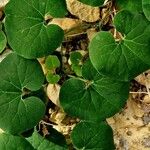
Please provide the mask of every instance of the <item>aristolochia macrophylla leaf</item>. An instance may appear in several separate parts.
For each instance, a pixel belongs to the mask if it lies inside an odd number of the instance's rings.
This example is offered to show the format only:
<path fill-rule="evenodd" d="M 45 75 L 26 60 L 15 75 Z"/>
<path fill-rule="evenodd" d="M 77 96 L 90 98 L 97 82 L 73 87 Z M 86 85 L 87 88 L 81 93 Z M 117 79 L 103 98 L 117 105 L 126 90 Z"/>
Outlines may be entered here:
<path fill-rule="evenodd" d="M 53 24 L 48 25 L 47 22 L 49 20 L 56 17 L 64 17 L 67 12 L 66 7 L 65 0 L 39 0 L 41 1 L 33 0 L 12 0 L 6 5 L 5 12 L 6 16 L 5 25 L 6 32 L 9 44 L 10 44 L 11 48 L 15 51 L 20 55 L 26 58 L 36 58 L 48 55 L 54 51 L 57 47 L 59 47 L 63 39 L 64 33 L 62 29 L 58 26 Z"/>
<path fill-rule="evenodd" d="M 0 149 L 3 150 L 34 150 L 34 149 L 28 141 L 23 138 L 18 136 L 14 136 L 10 134 L 7 134 L 4 133 L 0 134 Z"/>
<path fill-rule="evenodd" d="M 83 75 L 87 80 L 82 80 L 77 78 L 73 78 L 66 81 L 63 85 L 60 91 L 60 102 L 65 112 L 72 116 L 79 117 L 79 118 L 84 120 L 99 121 L 104 120 L 104 119 L 114 115 L 116 113 L 121 110 L 121 109 L 125 104 L 128 97 L 129 89 L 129 83 L 127 82 L 117 81 L 112 79 L 108 77 L 102 76 L 94 69 L 89 61 L 85 64 L 85 68 L 83 65 Z"/>
<path fill-rule="evenodd" d="M 136 12 L 142 12 L 142 0 L 116 0 L 116 3 L 119 9 L 124 10 L 122 9 L 128 10 L 132 12 L 138 13 Z"/>
<path fill-rule="evenodd" d="M 36 131 L 35 131 L 32 136 L 27 139 L 36 150 L 67 150 L 66 144 L 65 146 L 63 146 L 57 145 L 57 144 L 49 140 L 44 137 L 43 137 Z M 53 134 L 52 132 L 51 134 Z"/>
<path fill-rule="evenodd" d="M 142 3 L 143 11 L 147 19 L 150 21 L 150 0 L 142 0 Z"/>
<path fill-rule="evenodd" d="M 74 146 L 78 149 L 83 150 L 114 150 L 115 148 L 113 138 L 113 133 L 111 128 L 107 123 L 103 122 L 99 123 L 87 122 L 80 122 L 73 130 L 71 134 L 71 138 Z"/>
<path fill-rule="evenodd" d="M 103 5 L 103 4 L 105 0 L 78 0 L 81 2 L 88 5 L 96 7 L 96 6 L 100 6 Z"/>
<path fill-rule="evenodd" d="M 137 76 L 137 75 L 150 68 L 150 60 L 149 62 L 150 54 L 150 24 L 144 16 L 140 14 L 134 15 L 131 13 L 127 11 L 121 11 L 115 16 L 114 21 L 117 30 L 122 33 L 122 37 L 120 37 L 119 41 L 115 41 L 115 40 L 112 34 L 108 32 L 100 32 L 94 37 L 89 46 L 89 53 L 91 61 L 94 67 L 102 74 L 113 78 L 117 80 L 123 80 L 128 81 L 132 79 Z"/>
<path fill-rule="evenodd" d="M 14 134 L 23 132 L 24 131 L 33 128 L 40 120 L 43 116 L 45 112 L 45 108 L 44 104 L 39 98 L 35 97 L 28 97 L 24 99 L 23 98 L 25 95 L 31 91 L 35 91 L 41 88 L 42 85 L 44 80 L 44 76 L 40 65 L 37 60 L 28 60 L 21 57 L 13 53 L 10 53 L 0 64 L 0 77 L 1 81 L 0 84 L 0 128 L 1 128 L 6 131 Z M 28 92 L 26 92 L 26 89 L 28 89 Z"/>

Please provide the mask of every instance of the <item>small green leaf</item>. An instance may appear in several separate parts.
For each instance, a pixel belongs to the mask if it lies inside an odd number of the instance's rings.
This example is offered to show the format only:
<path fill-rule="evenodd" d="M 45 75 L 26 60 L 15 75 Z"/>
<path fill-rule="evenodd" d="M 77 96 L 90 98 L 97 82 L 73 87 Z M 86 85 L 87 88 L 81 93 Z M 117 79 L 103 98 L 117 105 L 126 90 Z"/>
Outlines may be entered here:
<path fill-rule="evenodd" d="M 58 145 L 43 137 L 38 133 L 37 132 L 36 130 L 31 137 L 27 139 L 32 145 L 36 150 L 67 150 L 66 146 L 63 147 L 63 146 Z"/>
<path fill-rule="evenodd" d="M 83 150 L 114 150 L 115 148 L 113 138 L 113 133 L 111 128 L 107 123 L 103 122 L 99 123 L 85 122 L 80 122 L 73 130 L 71 134 L 71 138 L 76 149 Z"/>
<path fill-rule="evenodd" d="M 143 11 L 147 19 L 150 21 L 150 0 L 142 0 L 142 3 Z"/>
<path fill-rule="evenodd" d="M 4 133 L 0 134 L 0 149 L 3 150 L 34 150 L 34 149 L 28 141 L 23 138 L 18 136 L 14 136 L 10 134 L 7 134 Z"/>
<path fill-rule="evenodd" d="M 73 65 L 74 64 L 79 64 L 82 58 L 82 56 L 80 52 L 72 52 L 70 55 L 70 59 Z"/>
<path fill-rule="evenodd" d="M 62 29 L 58 26 L 53 24 L 47 25 L 46 22 L 45 17 L 52 19 L 54 17 L 64 17 L 67 12 L 65 1 L 66 0 L 44 0 L 40 1 L 34 0 L 12 0 L 6 5 L 5 12 L 6 16 L 5 25 L 6 35 L 7 33 L 8 42 L 13 50 L 17 52 L 17 54 L 18 54 L 26 58 L 36 58 L 45 56 L 50 54 L 58 47 L 59 47 L 63 39 L 64 33 Z M 15 8 L 17 7 L 18 9 Z"/>
<path fill-rule="evenodd" d="M 96 7 L 96 6 L 100 6 L 103 5 L 103 4 L 105 0 L 78 0 L 81 2 L 88 5 Z"/>
<path fill-rule="evenodd" d="M 150 60 L 149 62 L 150 54 L 150 24 L 147 20 L 144 15 L 138 14 L 134 15 L 128 11 L 125 11 L 125 10 L 120 12 L 115 16 L 114 21 L 117 30 L 122 33 L 122 39 L 120 39 L 116 42 L 112 34 L 108 32 L 101 32 L 97 33 L 91 42 L 89 46 L 89 55 L 92 63 L 95 68 L 102 74 L 108 76 L 117 80 L 123 80 L 128 81 L 132 79 L 144 71 L 145 71 L 150 68 Z"/>
<path fill-rule="evenodd" d="M 44 81 L 44 76 L 40 65 L 37 60 L 28 60 L 23 58 L 19 56 L 14 53 L 10 53 L 0 64 L 0 80 L 1 78 L 0 87 L 0 127 L 4 130 L 13 134 L 20 133 L 24 131 L 28 130 L 34 127 L 40 120 L 43 116 L 45 112 L 45 106 L 44 104 L 39 98 L 35 97 L 30 97 L 23 99 L 24 95 L 26 95 L 26 93 L 25 89 L 27 89 L 30 91 L 35 91 L 41 88 L 42 85 Z"/>
<path fill-rule="evenodd" d="M 3 51 L 6 46 L 7 40 L 5 35 L 3 31 L 0 31 L 0 53 Z"/>
<path fill-rule="evenodd" d="M 49 83 L 53 84 L 57 83 L 60 79 L 60 76 L 56 74 L 55 76 L 55 74 L 47 73 L 46 78 Z"/>
<path fill-rule="evenodd" d="M 50 70 L 55 69 L 59 67 L 60 67 L 60 62 L 57 56 L 51 55 L 47 57 L 45 62 L 46 68 Z"/>
<path fill-rule="evenodd" d="M 127 82 L 117 81 L 112 79 L 108 77 L 102 76 L 92 67 L 91 62 L 87 61 L 88 64 L 85 64 L 85 66 L 83 66 L 83 77 L 84 77 L 91 80 L 85 80 L 84 82 L 84 79 L 73 78 L 66 81 L 61 88 L 60 93 L 60 103 L 62 106 L 65 112 L 72 116 L 77 117 L 84 120 L 99 121 L 104 120 L 104 119 L 114 115 L 116 113 L 121 110 L 121 109 L 125 104 L 128 97 L 129 89 L 129 83 Z"/>
<path fill-rule="evenodd" d="M 129 10 L 129 11 L 137 13 L 138 12 L 142 12 L 142 0 L 116 0 L 116 3 L 120 10 L 121 8 L 121 10 L 124 9 Z"/>
<path fill-rule="evenodd" d="M 82 70 L 80 65 L 73 64 L 71 67 L 73 71 L 74 71 L 77 76 L 82 76 Z"/>

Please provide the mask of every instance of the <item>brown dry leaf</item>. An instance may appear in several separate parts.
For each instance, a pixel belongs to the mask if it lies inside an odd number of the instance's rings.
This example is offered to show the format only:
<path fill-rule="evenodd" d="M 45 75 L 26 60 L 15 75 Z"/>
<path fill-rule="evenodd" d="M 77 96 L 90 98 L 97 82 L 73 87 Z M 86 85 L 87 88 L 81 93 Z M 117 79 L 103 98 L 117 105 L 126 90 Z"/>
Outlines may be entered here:
<path fill-rule="evenodd" d="M 82 3 L 77 0 L 66 0 L 67 6 L 68 9 L 70 13 L 76 16 L 80 19 L 87 22 L 95 22 L 99 20 L 100 18 L 100 11 L 98 7 L 92 7 L 88 5 L 86 5 Z"/>
<path fill-rule="evenodd" d="M 116 145 L 117 145 L 116 149 L 119 150 L 149 150 L 150 148 L 150 147 L 146 145 L 150 144 L 144 139 L 148 139 L 148 138 L 150 135 L 150 124 L 145 125 L 142 118 L 144 114 L 144 112 L 143 108 L 132 99 L 130 98 L 127 103 L 127 105 L 125 109 L 120 113 L 115 115 L 114 117 L 110 118 L 107 120 L 113 129 L 114 133 L 114 137 Z"/>
<path fill-rule="evenodd" d="M 77 32 L 81 32 L 82 31 L 81 27 L 80 27 L 82 23 L 79 19 L 65 18 L 55 18 L 50 22 L 48 23 L 51 24 L 55 24 L 59 26 L 66 32 L 71 29 L 78 27 L 78 29 L 79 31 Z"/>
<path fill-rule="evenodd" d="M 146 77 L 144 73 L 142 74 L 141 74 L 135 78 L 136 81 L 141 84 L 145 86 L 148 86 L 150 89 L 150 70 L 149 70 L 145 72 L 147 74 Z"/>
<path fill-rule="evenodd" d="M 46 75 L 48 70 L 46 69 L 45 62 L 45 57 L 41 58 L 36 59 L 39 61 L 39 62 L 42 68 L 44 75 Z"/>
<path fill-rule="evenodd" d="M 48 84 L 47 89 L 47 95 L 48 97 L 56 106 L 61 107 L 60 104 L 59 99 L 60 85 L 58 84 Z"/>
<path fill-rule="evenodd" d="M 7 4 L 9 0 L 0 0 L 0 9 L 4 8 L 6 4 Z"/>
<path fill-rule="evenodd" d="M 87 30 L 87 34 L 89 41 L 91 41 L 97 32 L 95 28 L 91 28 Z"/>
<path fill-rule="evenodd" d="M 149 95 L 146 95 L 143 100 L 144 103 L 150 104 L 150 99 Z"/>

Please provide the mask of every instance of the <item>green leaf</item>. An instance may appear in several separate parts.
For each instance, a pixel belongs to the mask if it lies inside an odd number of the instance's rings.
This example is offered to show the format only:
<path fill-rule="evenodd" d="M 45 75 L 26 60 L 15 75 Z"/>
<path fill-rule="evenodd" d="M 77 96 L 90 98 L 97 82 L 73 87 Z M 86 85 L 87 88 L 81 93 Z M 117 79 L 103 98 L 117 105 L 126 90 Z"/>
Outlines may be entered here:
<path fill-rule="evenodd" d="M 53 84 L 57 83 L 60 79 L 60 76 L 56 74 L 56 75 L 49 73 L 47 73 L 46 78 L 49 83 Z"/>
<path fill-rule="evenodd" d="M 6 37 L 3 31 L 0 31 L 0 53 L 5 49 L 7 41 Z"/>
<path fill-rule="evenodd" d="M 124 9 L 129 10 L 129 11 L 137 13 L 138 12 L 142 12 L 142 0 L 116 0 L 116 3 L 120 10 L 121 8 L 121 10 Z"/>
<path fill-rule="evenodd" d="M 76 75 L 80 77 L 81 75 L 82 77 L 82 70 L 80 65 L 76 65 L 74 63 L 71 67 L 73 71 L 74 71 Z"/>
<path fill-rule="evenodd" d="M 23 99 L 24 96 L 28 94 L 26 90 L 24 89 L 28 89 L 28 92 L 31 91 L 35 91 L 39 89 L 44 81 L 44 76 L 40 65 L 37 60 L 28 60 L 23 58 L 19 56 L 14 53 L 10 53 L 0 64 L 0 77 L 1 81 L 0 84 L 0 127 L 4 130 L 13 134 L 20 133 L 24 131 L 28 130 L 34 127 L 40 120 L 43 116 L 45 112 L 45 106 L 43 102 L 38 98 L 32 96 L 27 98 Z"/>
<path fill-rule="evenodd" d="M 147 19 L 150 21 L 150 0 L 142 0 L 142 3 L 143 11 Z"/>
<path fill-rule="evenodd" d="M 73 78 L 66 81 L 61 88 L 60 93 L 60 102 L 65 112 L 72 116 L 77 117 L 84 120 L 99 121 L 104 120 L 104 119 L 114 115 L 116 113 L 121 110 L 121 109 L 125 104 L 128 97 L 129 89 L 129 83 L 127 82 L 117 81 L 107 77 L 103 76 L 102 76 L 94 69 L 89 61 L 88 60 L 84 67 L 83 68 L 83 77 L 84 77 L 91 80 L 86 80 L 77 78 Z"/>
<path fill-rule="evenodd" d="M 81 2 L 88 5 L 96 7 L 96 6 L 100 6 L 103 5 L 103 4 L 105 0 L 78 0 Z"/>
<path fill-rule="evenodd" d="M 56 17 L 63 17 L 66 13 L 67 11 L 65 3 L 65 0 L 44 0 L 40 1 L 34 0 L 12 0 L 6 5 L 5 12 L 6 16 L 5 25 L 6 33 L 8 38 L 8 42 L 13 50 L 17 52 L 17 54 L 18 54 L 26 58 L 36 58 L 45 56 L 50 54 L 58 47 L 59 47 L 63 39 L 64 33 L 62 29 L 59 26 L 55 25 L 47 25 L 46 22 L 45 17 L 49 18 Z M 15 8 L 17 7 L 18 9 Z"/>
<path fill-rule="evenodd" d="M 144 71 L 150 68 L 150 60 L 149 62 L 150 54 L 150 27 L 149 23 L 146 18 L 142 15 L 140 14 L 134 15 L 127 11 L 120 11 L 115 17 L 114 22 L 117 30 L 122 33 L 122 39 L 119 39 L 119 42 L 115 41 L 115 40 L 112 34 L 108 32 L 100 32 L 94 37 L 89 46 L 89 53 L 91 61 L 94 67 L 102 74 L 113 78 L 117 80 L 123 80 L 128 81 L 132 79 Z"/>
<path fill-rule="evenodd" d="M 60 67 L 60 62 L 57 56 L 51 55 L 47 57 L 45 62 L 46 68 L 52 70 L 50 69 L 55 69 L 59 67 Z"/>
<path fill-rule="evenodd" d="M 82 150 L 114 150 L 115 148 L 113 138 L 113 133 L 111 128 L 107 123 L 103 122 L 99 123 L 85 122 L 80 122 L 73 130 L 71 134 L 71 138 L 73 142 L 73 145 L 77 148 L 75 149 Z"/>
<path fill-rule="evenodd" d="M 28 141 L 23 138 L 18 136 L 14 136 L 10 134 L 7 134 L 4 133 L 0 134 L 0 149 L 3 150 L 34 150 L 34 149 Z"/>
<path fill-rule="evenodd" d="M 67 150 L 67 148 L 62 146 L 60 146 L 54 143 L 43 137 L 38 133 L 37 134 L 36 130 L 30 138 L 28 138 L 28 140 L 36 150 Z"/>
<path fill-rule="evenodd" d="M 80 52 L 72 52 L 70 55 L 70 59 L 73 65 L 74 64 L 79 64 L 82 58 L 82 56 Z"/>

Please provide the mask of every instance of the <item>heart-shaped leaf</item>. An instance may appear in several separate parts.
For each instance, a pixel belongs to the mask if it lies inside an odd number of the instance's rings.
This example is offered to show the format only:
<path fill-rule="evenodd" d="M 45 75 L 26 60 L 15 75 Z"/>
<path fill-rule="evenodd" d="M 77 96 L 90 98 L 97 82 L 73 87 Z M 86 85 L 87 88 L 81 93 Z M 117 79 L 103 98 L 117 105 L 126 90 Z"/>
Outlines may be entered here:
<path fill-rule="evenodd" d="M 117 6 L 121 9 L 125 9 L 136 13 L 138 12 L 142 12 L 142 0 L 116 0 L 116 2 Z"/>
<path fill-rule="evenodd" d="M 114 150 L 115 148 L 113 138 L 113 133 L 111 128 L 107 123 L 103 122 L 99 123 L 85 122 L 80 122 L 73 130 L 71 134 L 71 138 L 73 142 L 73 145 L 77 148 L 75 149 L 86 150 Z"/>
<path fill-rule="evenodd" d="M 37 60 L 28 60 L 21 57 L 13 53 L 10 53 L 0 64 L 0 77 L 1 81 L 0 84 L 0 128 L 14 134 L 22 132 L 31 128 L 35 126 L 40 120 L 43 116 L 45 111 L 45 107 L 43 102 L 38 98 L 34 97 L 29 97 L 25 99 L 22 98 L 27 95 L 30 91 L 35 91 L 39 89 L 41 87 L 44 80 L 44 76 L 41 67 L 38 62 Z"/>
<path fill-rule="evenodd" d="M 34 150 L 34 149 L 28 141 L 23 138 L 18 136 L 14 136 L 10 134 L 7 134 L 4 133 L 0 134 L 0 149 L 3 150 Z"/>
<path fill-rule="evenodd" d="M 63 39 L 64 33 L 62 29 L 59 26 L 55 25 L 47 25 L 47 23 L 46 22 L 50 20 L 54 17 L 63 17 L 66 13 L 67 12 L 66 7 L 65 0 L 39 0 L 41 1 L 33 0 L 11 0 L 6 6 L 5 11 L 6 17 L 5 26 L 6 32 L 8 39 L 8 41 L 13 50 L 14 50 L 20 55 L 26 58 L 36 58 L 41 57 L 47 55 L 51 53 L 58 47 L 59 47 Z"/>
<path fill-rule="evenodd" d="M 96 7 L 96 6 L 100 6 L 103 5 L 103 4 L 105 0 L 78 0 L 81 2 L 88 5 Z"/>
<path fill-rule="evenodd" d="M 39 133 L 38 134 L 36 130 L 31 137 L 27 139 L 32 145 L 36 150 L 67 150 L 67 148 L 65 145 L 64 147 L 56 144 L 52 142 L 44 137 L 42 137 Z"/>
<path fill-rule="evenodd" d="M 150 68 L 150 60 L 149 62 L 150 56 L 150 27 L 149 23 L 145 17 L 146 16 L 144 16 L 140 14 L 134 15 L 132 14 L 128 11 L 120 11 L 115 17 L 114 22 L 117 30 L 122 33 L 122 40 L 120 37 L 119 42 L 115 40 L 112 34 L 108 32 L 100 32 L 94 37 L 89 46 L 89 53 L 91 61 L 94 67 L 101 73 L 107 76 L 112 77 L 118 80 L 125 80 L 127 81 L 132 79 L 137 76 L 137 75 Z"/>
<path fill-rule="evenodd" d="M 127 82 L 116 81 L 110 78 L 102 76 L 94 69 L 89 60 L 83 67 L 83 75 L 87 80 L 75 78 L 70 79 L 65 82 L 62 87 L 60 91 L 60 102 L 63 108 L 69 115 L 77 117 L 84 120 L 99 121 L 111 116 L 118 112 L 125 104 L 128 97 L 129 87 L 129 83 Z"/>
<path fill-rule="evenodd" d="M 150 21 L 150 0 L 142 0 L 142 3 L 143 11 L 147 19 Z"/>
<path fill-rule="evenodd" d="M 0 31 L 0 53 L 3 51 L 6 46 L 7 40 L 5 35 L 3 31 Z"/>

